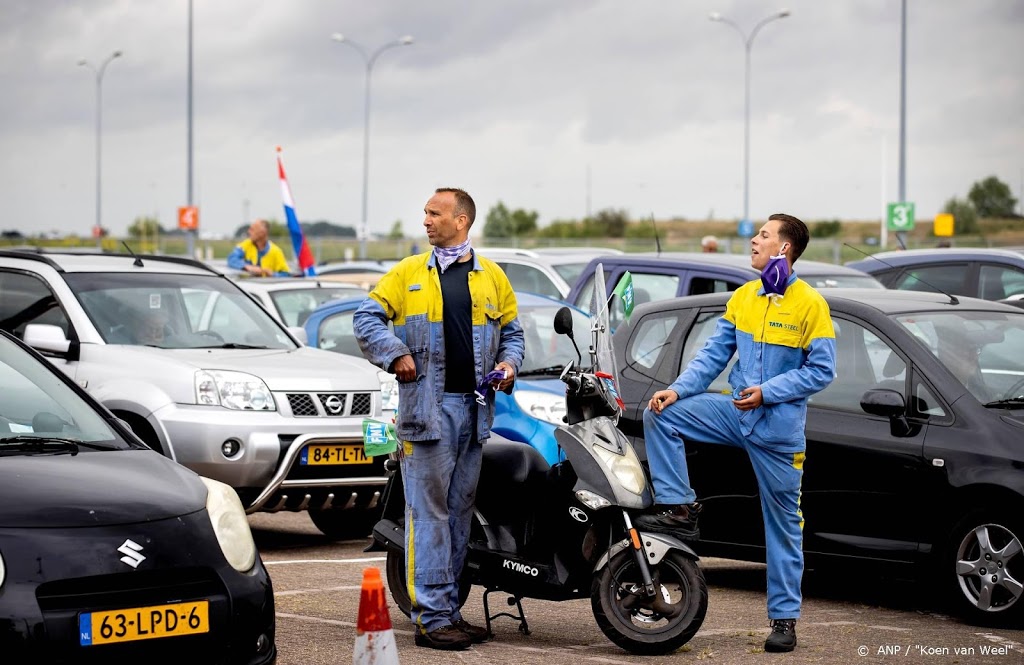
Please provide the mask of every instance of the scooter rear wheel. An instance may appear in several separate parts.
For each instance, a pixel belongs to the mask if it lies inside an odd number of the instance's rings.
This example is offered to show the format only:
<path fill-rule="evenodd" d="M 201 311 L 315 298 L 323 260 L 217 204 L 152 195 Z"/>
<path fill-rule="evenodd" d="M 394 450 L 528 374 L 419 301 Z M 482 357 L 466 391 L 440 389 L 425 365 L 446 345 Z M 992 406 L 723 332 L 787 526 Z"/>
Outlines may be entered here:
<path fill-rule="evenodd" d="M 404 552 L 390 551 L 387 553 L 386 568 L 387 581 L 393 600 L 400 611 L 407 616 L 411 616 L 412 604 L 408 590 L 406 568 L 406 561 Z M 463 574 L 459 588 L 459 607 L 463 606 L 468 598 L 472 586 Z"/>
<path fill-rule="evenodd" d="M 707 610 L 708 594 L 704 576 L 696 562 L 675 551 L 670 551 L 651 571 L 656 593 L 652 599 L 644 596 L 642 580 L 633 550 L 627 549 L 615 556 L 593 581 L 591 596 L 593 613 L 600 628 L 609 639 L 625 650 L 638 655 L 660 655 L 673 652 L 691 639 L 701 627 Z"/>

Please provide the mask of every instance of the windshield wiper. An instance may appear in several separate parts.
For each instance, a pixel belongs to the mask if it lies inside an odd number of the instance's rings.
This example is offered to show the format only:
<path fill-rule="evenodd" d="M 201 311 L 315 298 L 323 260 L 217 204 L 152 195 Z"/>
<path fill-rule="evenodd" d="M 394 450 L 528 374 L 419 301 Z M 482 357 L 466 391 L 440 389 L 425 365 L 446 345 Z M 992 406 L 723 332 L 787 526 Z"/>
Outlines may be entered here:
<path fill-rule="evenodd" d="M 208 349 L 220 348 L 223 349 L 265 349 L 270 348 L 264 345 L 254 345 L 238 343 L 222 343 L 224 344 L 205 346 L 191 347 L 189 348 Z"/>
<path fill-rule="evenodd" d="M 1019 395 L 1014 397 L 992 401 L 984 404 L 985 407 L 1004 408 L 1010 408 L 1015 406 L 1024 405 L 1024 395 Z"/>
<path fill-rule="evenodd" d="M 552 366 L 540 368 L 536 368 L 522 371 L 516 376 L 520 377 L 547 375 L 560 375 L 564 369 L 564 365 L 559 365 L 557 366 Z"/>
<path fill-rule="evenodd" d="M 25 435 L 16 435 L 18 436 L 0 438 L 0 447 L 11 445 L 18 449 L 25 450 L 64 449 L 77 452 L 80 447 L 85 447 L 97 450 L 114 450 L 114 447 L 99 443 L 60 437 Z"/>

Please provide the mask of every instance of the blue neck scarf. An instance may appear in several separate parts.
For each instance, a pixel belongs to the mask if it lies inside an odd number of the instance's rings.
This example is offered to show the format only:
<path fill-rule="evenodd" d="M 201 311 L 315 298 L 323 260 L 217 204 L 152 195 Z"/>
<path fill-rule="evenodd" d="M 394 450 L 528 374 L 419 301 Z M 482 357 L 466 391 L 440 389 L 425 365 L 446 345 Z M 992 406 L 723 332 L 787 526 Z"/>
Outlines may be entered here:
<path fill-rule="evenodd" d="M 433 252 L 441 273 L 445 272 L 447 268 L 470 250 L 470 240 L 468 237 L 464 242 L 452 247 L 444 247 L 434 246 Z"/>

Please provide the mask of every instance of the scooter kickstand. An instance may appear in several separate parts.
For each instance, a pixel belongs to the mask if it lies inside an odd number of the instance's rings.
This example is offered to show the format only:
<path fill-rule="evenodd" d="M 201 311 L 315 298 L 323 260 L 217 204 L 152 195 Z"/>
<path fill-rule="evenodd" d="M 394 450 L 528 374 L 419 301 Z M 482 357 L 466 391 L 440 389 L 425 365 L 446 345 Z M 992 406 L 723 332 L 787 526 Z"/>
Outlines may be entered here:
<path fill-rule="evenodd" d="M 483 595 L 483 603 L 486 621 L 486 627 L 489 634 L 493 634 L 491 627 L 492 619 L 496 619 L 500 617 L 507 617 L 519 622 L 518 630 L 525 635 L 531 634 L 521 603 L 521 597 L 513 595 L 509 596 L 506 601 L 509 606 L 515 605 L 518 611 L 518 615 L 507 612 L 501 612 L 492 615 L 489 610 L 488 595 L 493 591 L 501 591 L 497 589 L 486 589 Z"/>

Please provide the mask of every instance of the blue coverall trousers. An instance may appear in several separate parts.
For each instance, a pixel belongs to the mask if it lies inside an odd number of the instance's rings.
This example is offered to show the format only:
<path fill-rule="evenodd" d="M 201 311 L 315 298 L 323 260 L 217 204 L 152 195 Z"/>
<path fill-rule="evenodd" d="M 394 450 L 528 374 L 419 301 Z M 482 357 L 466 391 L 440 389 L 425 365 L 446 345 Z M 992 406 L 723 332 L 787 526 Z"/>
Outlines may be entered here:
<path fill-rule="evenodd" d="M 767 584 L 767 606 L 769 619 L 799 618 L 801 605 L 801 584 L 803 569 L 802 535 L 803 517 L 799 508 L 804 452 L 778 452 L 770 443 L 757 440 L 756 432 L 749 438 L 740 431 L 739 412 L 728 395 L 705 393 L 680 399 L 667 407 L 658 415 L 647 409 L 644 414 L 644 428 L 646 447 L 656 501 L 660 504 L 689 504 L 697 499 L 690 485 L 684 443 L 687 439 L 709 443 L 735 446 L 745 450 L 751 462 L 758 484 L 766 536 Z"/>
<path fill-rule="evenodd" d="M 460 619 L 458 582 L 465 560 L 476 490 L 482 462 L 482 446 L 476 436 L 477 406 L 473 394 L 444 393 L 442 397 L 441 440 L 404 443 L 405 454 L 401 463 L 406 503 L 406 564 L 408 589 L 412 605 L 411 618 L 421 631 L 430 632 Z"/>

